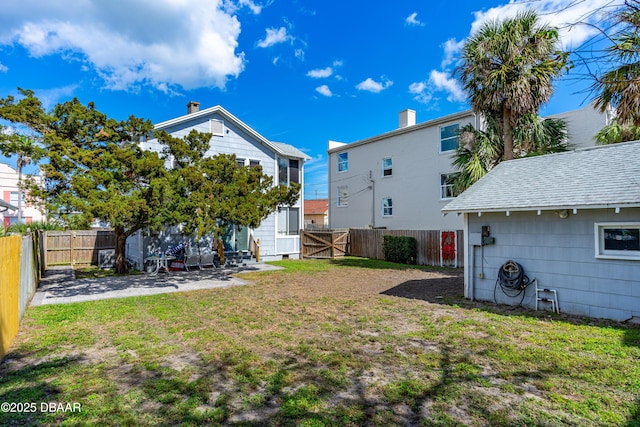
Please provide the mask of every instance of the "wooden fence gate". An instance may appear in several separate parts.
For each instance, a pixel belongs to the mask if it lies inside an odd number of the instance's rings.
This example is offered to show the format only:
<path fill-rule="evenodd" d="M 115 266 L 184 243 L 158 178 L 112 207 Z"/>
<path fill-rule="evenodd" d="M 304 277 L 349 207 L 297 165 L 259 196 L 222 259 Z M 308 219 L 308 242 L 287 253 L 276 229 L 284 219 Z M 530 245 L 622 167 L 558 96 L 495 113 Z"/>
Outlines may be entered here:
<path fill-rule="evenodd" d="M 345 256 L 349 250 L 349 230 L 343 231 L 301 231 L 301 258 L 332 258 Z"/>
<path fill-rule="evenodd" d="M 70 231 L 47 231 L 44 233 L 43 246 L 45 268 L 55 265 L 83 265 L 98 264 L 98 254 L 100 250 L 115 248 L 115 233 L 111 230 L 72 230 Z"/>

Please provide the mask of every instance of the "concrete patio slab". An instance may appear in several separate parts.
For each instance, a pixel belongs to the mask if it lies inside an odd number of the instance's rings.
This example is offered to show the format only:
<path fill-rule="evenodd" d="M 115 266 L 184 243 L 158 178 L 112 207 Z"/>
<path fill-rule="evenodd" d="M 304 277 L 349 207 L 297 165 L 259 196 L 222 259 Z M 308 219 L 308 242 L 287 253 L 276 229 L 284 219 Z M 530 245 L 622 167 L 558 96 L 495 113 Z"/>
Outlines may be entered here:
<path fill-rule="evenodd" d="M 244 285 L 248 283 L 234 275 L 245 272 L 276 270 L 281 267 L 258 263 L 238 267 L 161 273 L 155 276 L 145 274 L 85 279 L 76 279 L 71 266 L 54 267 L 46 271 L 38 289 L 31 302 L 30 306 L 79 302 L 106 299 L 148 295 Z"/>

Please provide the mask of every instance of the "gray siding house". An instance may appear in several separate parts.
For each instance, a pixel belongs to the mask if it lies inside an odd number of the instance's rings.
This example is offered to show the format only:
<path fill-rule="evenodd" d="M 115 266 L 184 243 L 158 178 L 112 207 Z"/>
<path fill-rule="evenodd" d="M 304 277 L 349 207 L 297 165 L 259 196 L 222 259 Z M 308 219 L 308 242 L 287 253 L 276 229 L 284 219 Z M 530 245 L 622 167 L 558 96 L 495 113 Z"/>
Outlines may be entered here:
<path fill-rule="evenodd" d="M 264 173 L 274 177 L 274 184 L 296 182 L 302 184 L 300 198 L 294 206 L 281 208 L 275 213 L 266 218 L 258 228 L 250 230 L 244 227 L 236 227 L 229 230 L 229 235 L 225 237 L 225 247 L 235 250 L 249 250 L 251 240 L 260 240 L 261 258 L 266 259 L 279 259 L 283 256 L 297 258 L 300 252 L 300 240 L 299 231 L 303 224 L 304 182 L 304 163 L 309 157 L 303 152 L 288 144 L 268 140 L 222 107 L 218 106 L 200 110 L 198 102 L 190 102 L 187 106 L 187 114 L 155 125 L 154 130 L 163 130 L 175 137 L 183 137 L 193 130 L 212 133 L 208 156 L 220 154 L 235 154 L 239 164 L 244 166 L 261 165 Z M 129 238 L 127 251 L 130 261 L 139 264 L 150 244 L 140 235 Z M 143 149 L 162 152 L 163 147 L 154 137 L 140 143 Z M 163 236 L 162 241 L 173 242 L 180 240 L 180 228 L 172 227 L 168 232 L 171 236 Z M 170 157 L 166 162 L 167 169 L 173 167 L 173 162 Z"/>
<path fill-rule="evenodd" d="M 547 310 L 550 306 L 539 300 L 534 285 L 527 287 L 522 295 L 508 297 L 497 284 L 498 272 L 505 262 L 512 260 L 520 264 L 530 279 L 537 279 L 539 288 L 555 290 L 560 312 L 621 321 L 640 322 L 640 142 L 627 143 L 581 149 L 569 152 L 503 162 L 466 191 L 448 204 L 442 211 L 449 216 L 459 216 L 464 220 L 465 251 L 465 297 L 507 304 L 521 304 L 534 308 L 538 302 Z M 482 231 L 495 241 L 483 241 Z"/>

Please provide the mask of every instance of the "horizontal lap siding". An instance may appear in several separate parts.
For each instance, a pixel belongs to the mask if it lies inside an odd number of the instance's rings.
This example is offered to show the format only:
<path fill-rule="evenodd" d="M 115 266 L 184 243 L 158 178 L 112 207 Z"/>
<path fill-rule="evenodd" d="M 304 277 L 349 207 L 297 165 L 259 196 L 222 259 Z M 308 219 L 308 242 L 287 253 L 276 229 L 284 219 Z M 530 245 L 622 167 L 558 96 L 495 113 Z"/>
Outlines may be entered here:
<path fill-rule="evenodd" d="M 640 209 L 623 209 L 616 215 L 612 209 L 581 210 L 565 219 L 561 219 L 553 212 L 542 212 L 540 216 L 533 212 L 514 212 L 508 217 L 503 213 L 476 215 L 469 215 L 469 233 L 480 233 L 482 225 L 489 225 L 496 244 L 475 249 L 474 271 L 467 275 L 467 280 L 473 280 L 475 287 L 475 299 L 494 300 L 494 290 L 499 269 L 508 260 L 513 260 L 522 265 L 526 275 L 532 279 L 537 278 L 541 288 L 557 289 L 560 311 L 574 314 L 623 320 L 640 316 L 640 261 L 599 259 L 595 257 L 595 238 L 594 223 L 599 222 L 640 222 Z M 526 289 L 523 304 L 532 308 L 535 306 L 535 292 L 532 286 Z M 508 298 L 498 289 L 495 299 L 500 303 L 517 304 L 521 298 Z M 484 280 L 478 277 L 482 270 Z M 472 246 L 468 250 L 472 256 Z"/>

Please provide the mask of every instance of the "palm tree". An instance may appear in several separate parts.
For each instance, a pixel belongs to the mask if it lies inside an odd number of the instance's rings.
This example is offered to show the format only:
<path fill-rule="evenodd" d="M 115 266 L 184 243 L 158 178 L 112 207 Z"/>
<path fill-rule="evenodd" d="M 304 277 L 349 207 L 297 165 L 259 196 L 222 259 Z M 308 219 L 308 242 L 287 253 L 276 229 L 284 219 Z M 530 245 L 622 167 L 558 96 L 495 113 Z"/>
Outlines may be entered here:
<path fill-rule="evenodd" d="M 595 99 L 595 105 L 603 112 L 610 106 L 615 107 L 619 126 L 640 126 L 640 0 L 626 0 L 624 8 L 617 16 L 618 22 L 625 27 L 617 36 L 613 37 L 614 44 L 607 49 L 611 61 L 616 62 L 620 65 L 596 78 L 593 88 L 597 95 Z"/>
<path fill-rule="evenodd" d="M 452 164 L 459 171 L 450 177 L 448 184 L 452 184 L 454 196 L 460 194 L 501 162 L 504 151 L 504 145 L 497 121 L 494 117 L 488 117 L 485 129 L 480 131 L 470 124 L 461 129 L 459 135 L 460 144 L 454 155 Z M 566 151 L 568 147 L 567 140 L 567 127 L 566 122 L 560 119 L 543 119 L 536 115 L 524 115 L 516 124 L 513 130 L 514 144 L 514 157 L 520 157 L 531 156 Z"/>
<path fill-rule="evenodd" d="M 595 136 L 598 145 L 603 145 L 629 141 L 640 140 L 640 126 L 633 125 L 628 122 L 622 123 L 620 122 L 619 118 L 614 118 L 611 122 L 600 130 Z"/>
<path fill-rule="evenodd" d="M 25 166 L 33 162 L 37 162 L 44 154 L 41 148 L 34 139 L 25 135 L 17 134 L 7 136 L 5 140 L 0 141 L 0 150 L 2 154 L 8 157 L 13 155 L 17 155 L 18 183 L 18 224 L 22 224 L 22 197 L 23 199 L 22 171 Z"/>
<path fill-rule="evenodd" d="M 540 22 L 535 12 L 527 11 L 512 18 L 486 23 L 465 44 L 462 51 L 462 65 L 457 69 L 456 73 L 467 91 L 470 103 L 476 112 L 495 119 L 504 143 L 504 160 L 514 159 L 513 138 L 513 128 L 524 115 L 537 115 L 539 107 L 550 99 L 552 92 L 552 81 L 561 74 L 567 63 L 567 53 L 557 51 L 558 31 L 554 28 Z"/>

